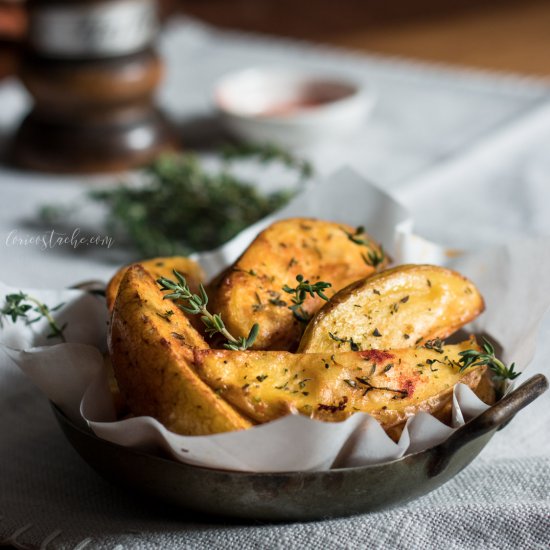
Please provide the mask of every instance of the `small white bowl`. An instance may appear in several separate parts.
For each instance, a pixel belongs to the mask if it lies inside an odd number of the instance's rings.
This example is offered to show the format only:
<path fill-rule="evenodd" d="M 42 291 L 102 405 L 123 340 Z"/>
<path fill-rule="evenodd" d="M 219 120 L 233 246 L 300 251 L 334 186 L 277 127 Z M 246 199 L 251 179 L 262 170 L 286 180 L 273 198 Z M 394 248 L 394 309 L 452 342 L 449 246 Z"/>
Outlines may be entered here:
<path fill-rule="evenodd" d="M 350 135 L 363 125 L 374 104 L 374 96 L 370 90 L 346 79 L 327 75 L 296 72 L 287 70 L 248 69 L 225 76 L 216 86 L 214 100 L 218 111 L 227 129 L 238 137 L 249 141 L 272 142 L 289 145 L 305 145 L 314 142 L 336 140 Z"/>

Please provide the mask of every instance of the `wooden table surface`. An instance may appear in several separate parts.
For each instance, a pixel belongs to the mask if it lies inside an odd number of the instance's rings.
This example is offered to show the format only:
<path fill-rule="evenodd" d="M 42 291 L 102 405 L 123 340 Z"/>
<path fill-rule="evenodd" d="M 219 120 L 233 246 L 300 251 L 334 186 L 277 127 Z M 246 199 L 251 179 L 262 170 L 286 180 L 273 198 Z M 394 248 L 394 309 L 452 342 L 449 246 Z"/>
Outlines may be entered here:
<path fill-rule="evenodd" d="M 274 0 L 159 0 L 165 13 L 181 11 L 219 26 L 287 36 L 372 52 L 472 67 L 550 77 L 550 0 L 413 0 Z M 14 72 L 13 35 L 23 24 L 18 4 L 7 4 L 0 0 L 0 77 Z M 10 37 L 2 43 L 2 36 Z"/>
<path fill-rule="evenodd" d="M 184 4 L 185 11 L 216 25 L 290 36 L 366 51 L 500 71 L 508 71 L 533 75 L 550 75 L 550 0 L 443 0 L 384 0 L 301 0 L 187 0 Z"/>
<path fill-rule="evenodd" d="M 540 2 L 519 1 L 512 5 L 473 10 L 430 18 L 393 24 L 389 23 L 386 27 L 331 37 L 331 41 L 340 45 L 389 54 L 493 70 L 508 71 L 533 75 L 550 75 L 550 1 Z"/>

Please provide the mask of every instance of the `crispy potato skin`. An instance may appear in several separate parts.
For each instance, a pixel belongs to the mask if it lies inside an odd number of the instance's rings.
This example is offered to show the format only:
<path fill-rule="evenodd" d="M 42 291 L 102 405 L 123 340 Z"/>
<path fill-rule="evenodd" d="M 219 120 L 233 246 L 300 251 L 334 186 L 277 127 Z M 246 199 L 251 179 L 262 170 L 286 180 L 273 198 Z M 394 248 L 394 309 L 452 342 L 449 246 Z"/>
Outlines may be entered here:
<path fill-rule="evenodd" d="M 484 301 L 476 287 L 466 278 L 454 271 L 436 266 L 426 265 L 404 265 L 387 270 L 351 284 L 336 294 L 315 316 L 308 325 L 302 338 L 298 351 L 304 353 L 332 353 L 350 350 L 350 338 L 360 349 L 386 349 L 412 347 L 421 342 L 439 337 L 443 339 L 478 316 L 484 309 Z M 343 342 L 335 340 L 330 334 L 349 341 Z"/>
<path fill-rule="evenodd" d="M 182 312 L 169 301 L 164 301 L 162 294 L 153 278 L 140 264 L 129 267 L 120 284 L 120 288 L 114 303 L 109 344 L 111 359 L 117 382 L 125 401 L 135 415 L 151 415 L 173 432 L 188 435 L 204 435 L 248 428 L 253 424 L 215 393 L 213 389 L 200 379 L 192 368 L 193 348 L 198 349 L 209 347 Z M 168 311 L 174 311 L 169 318 L 162 317 Z"/>
<path fill-rule="evenodd" d="M 304 328 L 302 323 L 295 319 L 288 307 L 291 303 L 291 296 L 281 290 L 285 284 L 293 288 L 297 286 L 296 275 L 301 274 L 312 283 L 322 280 L 333 284 L 325 293 L 329 297 L 342 288 L 375 272 L 375 268 L 365 262 L 362 256 L 368 252 L 370 248 L 355 243 L 348 238 L 346 231 L 353 234 L 355 229 L 347 225 L 305 218 L 292 218 L 274 223 L 258 236 L 235 264 L 214 281 L 208 289 L 213 311 L 220 312 L 228 329 L 235 337 L 247 336 L 253 324 L 258 323 L 261 330 L 252 349 L 277 350 L 290 350 L 295 349 Z M 308 297 L 302 308 L 309 314 L 313 314 L 325 303 L 320 297 Z M 366 235 L 373 248 L 380 254 L 380 247 Z M 386 261 L 378 267 L 384 268 Z"/>
<path fill-rule="evenodd" d="M 496 403 L 497 399 L 497 393 L 494 380 L 493 375 L 490 369 L 487 369 L 484 374 L 479 383 L 475 388 L 472 388 L 479 399 L 483 401 L 486 405 L 492 405 Z"/>
<path fill-rule="evenodd" d="M 270 421 L 290 413 L 295 412 L 325 421 L 340 421 L 359 411 L 367 412 L 377 419 L 386 431 L 399 425 L 421 410 L 435 415 L 446 408 L 452 400 L 452 389 L 459 381 L 477 388 L 486 366 L 471 367 L 462 372 L 453 362 L 460 358 L 459 352 L 468 349 L 480 349 L 473 338 L 460 344 L 444 346 L 442 353 L 426 348 L 363 351 L 332 354 L 294 354 L 286 352 L 195 350 L 194 357 L 195 368 L 201 378 L 244 414 L 260 423 Z"/>
<path fill-rule="evenodd" d="M 181 273 L 186 279 L 192 291 L 197 292 L 200 284 L 204 279 L 204 274 L 202 268 L 195 262 L 185 257 L 173 256 L 175 257 L 159 257 L 139 262 L 151 275 L 155 280 L 161 277 L 174 279 L 173 271 L 174 269 Z M 136 264 L 130 264 L 119 269 L 108 283 L 106 289 L 106 300 L 109 311 L 112 311 L 117 294 L 122 280 L 126 272 L 130 266 Z"/>
<path fill-rule="evenodd" d="M 496 391 L 494 383 L 492 371 L 486 368 L 476 384 L 476 379 L 472 379 L 468 385 L 474 392 L 478 398 L 488 405 L 493 405 L 496 401 Z M 434 411 L 426 411 L 446 425 L 451 425 L 452 421 L 452 399 L 449 399 L 444 406 Z M 397 443 L 405 426 L 406 420 L 386 430 L 387 435 Z"/>

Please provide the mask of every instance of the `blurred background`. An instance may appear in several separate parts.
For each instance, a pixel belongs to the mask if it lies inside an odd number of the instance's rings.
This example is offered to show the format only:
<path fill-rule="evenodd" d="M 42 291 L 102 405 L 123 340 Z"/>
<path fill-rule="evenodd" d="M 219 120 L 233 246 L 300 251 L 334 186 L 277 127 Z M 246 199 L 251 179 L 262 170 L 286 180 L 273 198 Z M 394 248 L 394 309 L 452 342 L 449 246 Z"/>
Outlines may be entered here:
<path fill-rule="evenodd" d="M 549 87 L 544 77 L 550 76 L 550 2 L 544 0 L 251 0 L 0 0 L 0 219 L 7 234 L 12 226 L 69 231 L 76 226 L 115 237 L 117 251 L 125 252 L 133 245 L 130 259 L 214 249 L 246 227 L 282 207 L 305 187 L 347 165 L 418 213 L 417 226 L 425 236 L 459 247 L 469 246 L 468 236 L 446 223 L 447 210 L 441 210 L 441 223 L 435 223 L 433 204 L 445 203 L 461 220 L 473 220 L 471 204 L 446 204 L 450 189 L 463 196 L 468 185 L 473 196 L 483 190 L 494 208 L 478 213 L 475 238 L 489 243 L 502 239 L 501 212 L 507 210 L 510 235 L 525 231 L 536 235 L 548 216 L 530 212 L 545 202 L 521 193 L 530 215 L 519 213 L 514 193 L 531 185 L 534 197 L 548 187 L 550 114 Z M 100 250 L 95 257 L 112 262 L 113 250 Z M 98 193 L 93 175 L 104 176 L 105 188 Z"/>
<path fill-rule="evenodd" d="M 340 0 L 336 3 L 331 0 L 201 0 L 160 0 L 163 18 L 179 13 L 184 13 L 221 27 L 288 36 L 373 52 L 483 68 L 537 75 L 550 75 L 550 57 L 544 54 L 550 44 L 550 2 L 543 0 L 392 0 L 381 2 L 374 0 Z M 0 0 L 0 75 L 13 74 L 17 65 L 17 53 L 15 45 L 26 32 L 25 0 Z"/>

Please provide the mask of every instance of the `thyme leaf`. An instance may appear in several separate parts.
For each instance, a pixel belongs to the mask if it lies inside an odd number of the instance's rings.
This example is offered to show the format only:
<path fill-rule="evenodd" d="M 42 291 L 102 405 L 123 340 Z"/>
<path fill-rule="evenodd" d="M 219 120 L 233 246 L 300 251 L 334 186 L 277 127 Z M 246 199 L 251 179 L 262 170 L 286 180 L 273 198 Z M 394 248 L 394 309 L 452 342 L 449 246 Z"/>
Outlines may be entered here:
<path fill-rule="evenodd" d="M 330 332 L 328 333 L 329 337 L 333 340 L 339 343 L 349 343 L 351 351 L 359 351 L 360 349 L 359 345 L 355 342 L 354 341 L 352 337 L 348 338 L 344 337 L 344 338 L 338 336 Z"/>
<path fill-rule="evenodd" d="M 105 230 L 120 242 L 126 241 L 131 243 L 141 257 L 188 255 L 195 251 L 213 249 L 226 242 L 245 228 L 282 207 L 300 190 L 302 181 L 311 176 L 313 169 L 307 161 L 295 157 L 283 149 L 267 144 L 247 144 L 242 146 L 234 146 L 222 153 L 225 163 L 220 170 L 206 169 L 196 156 L 190 153 L 174 153 L 161 155 L 146 168 L 139 183 L 127 181 L 117 186 L 90 191 L 85 197 L 104 205 L 107 210 Z M 298 172 L 299 182 L 291 189 L 270 193 L 263 193 L 252 183 L 233 173 L 230 169 L 230 162 L 239 158 L 254 158 L 262 163 L 278 162 Z M 75 205 L 44 205 L 39 209 L 38 216 L 46 224 L 63 224 L 68 214 L 84 204 L 82 200 Z"/>
<path fill-rule="evenodd" d="M 237 338 L 230 334 L 225 326 L 220 314 L 212 314 L 207 310 L 208 298 L 204 286 L 200 283 L 199 290 L 200 295 L 192 293 L 184 276 L 176 270 L 172 270 L 177 280 L 174 281 L 164 277 L 157 279 L 157 283 L 160 287 L 161 291 L 169 293 L 164 295 L 164 299 L 169 299 L 174 301 L 179 309 L 187 313 L 196 315 L 200 315 L 201 320 L 206 328 L 206 332 L 210 337 L 218 333 L 222 334 L 226 340 L 224 347 L 229 350 L 240 351 L 245 350 L 251 347 L 258 336 L 259 330 L 259 326 L 256 322 L 252 327 L 247 337 L 241 337 Z"/>
<path fill-rule="evenodd" d="M 273 143 L 257 143 L 246 142 L 242 143 L 227 145 L 223 148 L 222 157 L 225 161 L 230 161 L 254 158 L 264 164 L 276 161 L 279 162 L 288 168 L 297 170 L 301 179 L 305 179 L 310 178 L 313 174 L 313 167 L 308 161 L 298 158 L 285 149 Z"/>
<path fill-rule="evenodd" d="M 310 284 L 309 280 L 305 280 L 303 274 L 299 274 L 296 276 L 297 286 L 293 288 L 285 284 L 282 288 L 283 291 L 291 295 L 292 305 L 287 307 L 292 311 L 295 318 L 299 321 L 305 323 L 309 321 L 310 317 L 303 308 L 303 304 L 306 299 L 308 294 L 312 297 L 317 296 L 328 302 L 329 298 L 324 294 L 324 290 L 331 287 L 331 283 L 320 281 L 314 284 Z"/>
<path fill-rule="evenodd" d="M 5 296 L 5 303 L 3 307 L 0 311 L 0 314 L 9 318 L 14 323 L 21 319 L 28 325 L 34 323 L 43 318 L 47 320 L 51 332 L 47 336 L 47 338 L 60 338 L 62 342 L 66 342 L 64 331 L 67 327 L 67 323 L 60 327 L 52 315 L 52 313 L 63 307 L 63 303 L 51 308 L 36 298 L 21 291 L 18 293 L 9 294 Z M 28 311 L 36 312 L 38 316 L 32 319 L 28 318 Z"/>
<path fill-rule="evenodd" d="M 367 235 L 363 226 L 358 226 L 352 234 L 345 229 L 341 228 L 347 236 L 350 241 L 360 246 L 364 246 L 368 249 L 365 253 L 361 253 L 362 258 L 366 264 L 375 268 L 379 265 L 383 263 L 386 258 L 386 256 L 382 246 L 378 246 L 371 240 L 367 238 Z"/>
<path fill-rule="evenodd" d="M 383 387 L 373 386 L 367 378 L 361 377 L 356 377 L 357 382 L 367 387 L 362 394 L 365 395 L 370 391 L 375 390 L 387 391 L 395 393 L 403 398 L 408 397 L 408 392 L 404 390 L 396 389 L 387 387 Z"/>
<path fill-rule="evenodd" d="M 459 353 L 461 357 L 458 362 L 460 365 L 460 372 L 464 371 L 466 368 L 483 365 L 487 365 L 495 374 L 497 378 L 504 380 L 514 380 L 522 373 L 515 371 L 515 362 L 508 367 L 499 359 L 496 357 L 494 349 L 490 342 L 484 338 L 484 342 L 482 346 L 482 351 L 474 350 L 466 350 Z"/>
<path fill-rule="evenodd" d="M 424 343 L 423 347 L 427 349 L 435 351 L 438 353 L 443 353 L 442 344 L 443 346 L 443 341 L 439 338 L 434 338 L 436 339 L 429 340 Z"/>

